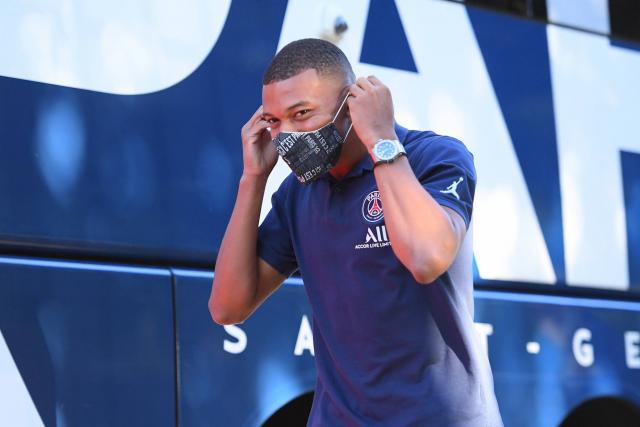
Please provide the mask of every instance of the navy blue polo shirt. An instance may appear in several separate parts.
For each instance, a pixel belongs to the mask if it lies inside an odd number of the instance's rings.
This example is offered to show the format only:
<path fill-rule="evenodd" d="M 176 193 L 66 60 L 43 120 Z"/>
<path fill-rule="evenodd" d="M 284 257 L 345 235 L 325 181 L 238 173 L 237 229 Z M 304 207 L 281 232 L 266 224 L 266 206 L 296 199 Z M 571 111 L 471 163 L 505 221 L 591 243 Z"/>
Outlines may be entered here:
<path fill-rule="evenodd" d="M 502 426 L 494 393 L 491 372 L 486 355 L 479 348 L 473 326 L 473 297 L 471 232 L 466 238 L 451 268 L 430 285 L 420 285 L 393 253 L 385 225 L 384 211 L 378 191 L 370 157 L 366 156 L 338 183 L 328 174 L 304 187 L 291 173 L 272 196 L 272 208 L 258 230 L 258 255 L 286 277 L 299 269 L 313 313 L 313 332 L 317 382 L 308 426 Z M 476 177 L 472 154 L 456 139 L 426 131 L 411 131 L 396 125 L 396 132 L 405 147 L 410 164 L 419 181 L 437 202 L 452 209 L 462 217 L 468 227 L 471 219 Z"/>

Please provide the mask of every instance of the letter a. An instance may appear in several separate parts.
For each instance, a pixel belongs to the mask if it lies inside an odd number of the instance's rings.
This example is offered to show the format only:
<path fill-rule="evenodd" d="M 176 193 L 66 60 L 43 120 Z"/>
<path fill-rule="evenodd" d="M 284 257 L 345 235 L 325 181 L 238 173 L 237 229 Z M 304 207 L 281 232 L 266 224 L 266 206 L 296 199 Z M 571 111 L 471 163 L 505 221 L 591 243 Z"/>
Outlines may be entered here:
<path fill-rule="evenodd" d="M 294 355 L 299 356 L 303 354 L 304 350 L 309 350 L 312 356 L 314 356 L 313 337 L 312 331 L 307 317 L 306 315 L 303 315 L 300 326 L 299 332 L 294 351 Z"/>

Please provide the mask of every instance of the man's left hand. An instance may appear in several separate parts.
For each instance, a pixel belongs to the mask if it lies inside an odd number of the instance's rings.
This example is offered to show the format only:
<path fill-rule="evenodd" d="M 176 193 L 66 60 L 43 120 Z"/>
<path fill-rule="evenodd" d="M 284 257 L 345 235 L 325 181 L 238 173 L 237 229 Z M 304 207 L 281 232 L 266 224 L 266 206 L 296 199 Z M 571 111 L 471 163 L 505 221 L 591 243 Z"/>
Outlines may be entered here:
<path fill-rule="evenodd" d="M 373 75 L 366 77 L 360 77 L 350 88 L 351 95 L 347 100 L 349 108 L 351 120 L 355 131 L 362 142 L 370 152 L 378 139 L 397 139 L 394 127 L 394 117 L 392 97 L 389 88 Z"/>

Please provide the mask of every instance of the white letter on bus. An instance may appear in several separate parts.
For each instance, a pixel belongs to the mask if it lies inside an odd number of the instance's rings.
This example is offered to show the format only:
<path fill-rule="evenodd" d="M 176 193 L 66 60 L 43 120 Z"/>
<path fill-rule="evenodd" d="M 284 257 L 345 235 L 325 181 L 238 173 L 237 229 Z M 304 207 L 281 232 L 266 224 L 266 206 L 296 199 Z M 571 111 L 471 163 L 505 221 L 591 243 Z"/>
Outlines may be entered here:
<path fill-rule="evenodd" d="M 475 331 L 479 341 L 481 348 L 488 357 L 488 336 L 493 335 L 493 328 L 492 324 L 485 323 L 481 323 L 477 322 L 478 323 L 474 323 Z"/>
<path fill-rule="evenodd" d="M 294 351 L 294 355 L 299 356 L 303 354 L 304 350 L 309 350 L 312 356 L 314 356 L 313 337 L 312 331 L 307 317 L 306 315 L 303 315 L 300 326 L 299 332 Z"/>
<path fill-rule="evenodd" d="M 587 342 L 591 339 L 592 334 L 590 330 L 585 328 L 580 328 L 574 333 L 572 345 L 574 356 L 579 365 L 584 367 L 588 367 L 592 365 L 594 361 L 594 354 L 593 345 Z"/>
<path fill-rule="evenodd" d="M 246 349 L 247 343 L 247 337 L 245 332 L 237 326 L 233 325 L 225 325 L 224 328 L 227 333 L 237 339 L 236 343 L 225 339 L 223 346 L 224 350 L 232 354 L 237 354 L 241 353 Z"/>
<path fill-rule="evenodd" d="M 627 331 L 624 333 L 625 347 L 626 363 L 628 368 L 635 369 L 640 369 L 640 331 Z"/>

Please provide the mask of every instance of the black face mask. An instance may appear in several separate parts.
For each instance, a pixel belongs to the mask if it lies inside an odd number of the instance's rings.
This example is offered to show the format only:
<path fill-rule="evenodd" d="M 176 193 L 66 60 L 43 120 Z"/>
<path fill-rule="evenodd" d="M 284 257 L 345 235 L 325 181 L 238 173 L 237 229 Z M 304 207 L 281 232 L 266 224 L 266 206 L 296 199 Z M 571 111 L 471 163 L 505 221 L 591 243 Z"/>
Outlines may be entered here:
<path fill-rule="evenodd" d="M 335 121 L 350 95 L 348 94 L 343 101 L 331 122 L 317 130 L 306 132 L 281 132 L 272 141 L 278 153 L 290 167 L 301 183 L 307 184 L 317 179 L 336 165 L 340 155 L 342 146 L 346 140 L 353 124 L 350 124 L 344 138 L 339 133 L 335 125 Z"/>

